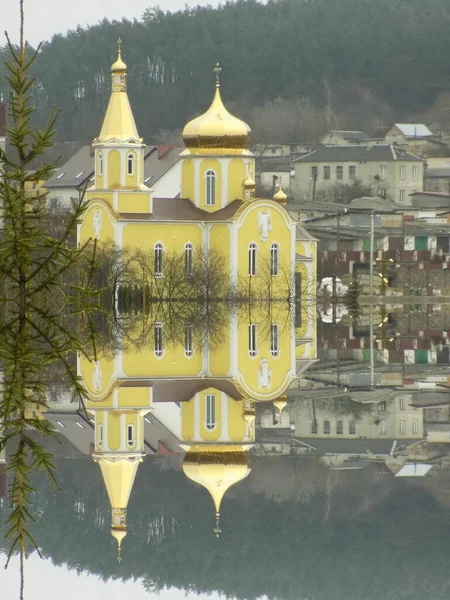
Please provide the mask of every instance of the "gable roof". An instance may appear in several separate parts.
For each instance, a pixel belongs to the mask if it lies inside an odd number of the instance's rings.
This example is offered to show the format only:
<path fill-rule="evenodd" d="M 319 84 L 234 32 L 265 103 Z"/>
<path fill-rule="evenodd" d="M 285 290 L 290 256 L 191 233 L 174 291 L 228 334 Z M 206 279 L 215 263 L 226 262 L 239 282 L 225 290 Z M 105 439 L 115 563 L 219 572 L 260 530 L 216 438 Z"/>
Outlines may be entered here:
<path fill-rule="evenodd" d="M 434 135 L 429 128 L 425 124 L 415 123 L 411 124 L 407 124 L 395 123 L 393 127 L 395 127 L 400 130 L 401 133 L 407 138 L 426 137 Z"/>
<path fill-rule="evenodd" d="M 369 136 L 361 131 L 357 131 L 335 130 L 330 130 L 325 134 L 321 137 L 323 138 L 329 135 L 338 135 L 346 140 L 351 141 L 360 141 L 367 140 Z"/>
<path fill-rule="evenodd" d="M 56 170 L 46 182 L 45 187 L 50 189 L 63 187 L 78 188 L 82 187 L 87 181 L 93 177 L 95 168 L 94 161 L 94 156 L 90 145 L 85 145 L 69 159 L 69 160 Z M 179 155 L 183 148 L 170 146 L 146 146 L 144 156 L 144 180 L 148 179 L 147 183 L 150 188 L 153 185 L 179 160 Z"/>
<path fill-rule="evenodd" d="M 407 152 L 402 151 L 398 148 L 390 144 L 376 144 L 372 145 L 327 145 L 320 147 L 313 152 L 294 160 L 295 163 L 305 162 L 309 163 L 336 162 L 354 162 L 352 163 L 375 161 L 377 162 L 381 161 L 385 162 L 400 161 L 423 162 L 423 159 Z"/>

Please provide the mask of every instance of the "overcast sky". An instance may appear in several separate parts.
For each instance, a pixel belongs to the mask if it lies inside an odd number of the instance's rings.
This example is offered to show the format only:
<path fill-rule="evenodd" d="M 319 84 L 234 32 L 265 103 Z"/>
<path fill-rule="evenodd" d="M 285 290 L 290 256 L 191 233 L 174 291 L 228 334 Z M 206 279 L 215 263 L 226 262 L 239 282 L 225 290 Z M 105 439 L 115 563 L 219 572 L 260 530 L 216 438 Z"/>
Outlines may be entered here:
<path fill-rule="evenodd" d="M 79 25 L 83 26 L 95 24 L 104 18 L 111 20 L 120 20 L 124 17 L 129 19 L 140 18 L 146 8 L 159 4 L 163 10 L 172 11 L 183 9 L 185 5 L 192 7 L 199 5 L 208 5 L 216 6 L 220 5 L 220 0 L 77 0 L 73 1 L 65 0 L 24 0 L 26 20 L 25 27 L 25 37 L 34 47 L 41 41 L 48 41 L 56 33 L 65 33 L 70 29 L 74 29 Z M 1 10 L 1 30 L 0 46 L 3 46 L 5 41 L 3 33 L 6 29 L 12 40 L 17 41 L 18 37 L 19 9 L 19 0 L 0 0 Z"/>
<path fill-rule="evenodd" d="M 103 582 L 95 576 L 84 573 L 79 575 L 74 571 L 69 571 L 63 567 L 56 567 L 48 560 L 41 559 L 34 553 L 25 563 L 25 600 L 62 600 L 77 600 L 81 598 L 103 600 L 123 600 L 127 598 L 138 600 L 219 600 L 224 598 L 214 594 L 209 596 L 190 593 L 175 589 L 164 590 L 159 595 L 146 592 L 139 581 L 122 582 L 121 580 Z M 18 558 L 12 559 L 7 571 L 2 570 L 6 556 L 0 552 L 0 567 L 1 571 L 0 580 L 1 598 L 7 600 L 15 600 L 18 596 L 19 585 Z M 106 551 L 110 551 L 109 544 Z"/>

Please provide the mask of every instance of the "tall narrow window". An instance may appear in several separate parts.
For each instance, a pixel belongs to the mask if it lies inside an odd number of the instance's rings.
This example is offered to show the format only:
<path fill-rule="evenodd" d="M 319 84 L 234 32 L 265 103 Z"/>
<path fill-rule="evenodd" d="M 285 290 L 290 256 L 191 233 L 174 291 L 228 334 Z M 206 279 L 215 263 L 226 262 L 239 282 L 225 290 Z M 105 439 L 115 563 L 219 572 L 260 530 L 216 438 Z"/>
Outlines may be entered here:
<path fill-rule="evenodd" d="M 273 276 L 277 276 L 279 273 L 279 244 L 275 243 L 271 245 L 270 252 L 270 274 Z"/>
<path fill-rule="evenodd" d="M 354 180 L 356 177 L 356 166 L 349 166 L 349 178 L 350 180 Z"/>
<path fill-rule="evenodd" d="M 338 420 L 336 424 L 336 434 L 341 435 L 343 434 L 343 422 L 342 420 Z"/>
<path fill-rule="evenodd" d="M 248 344 L 248 349 L 249 355 L 253 357 L 256 356 L 257 352 L 256 345 L 256 325 L 254 324 L 249 324 L 248 337 L 249 335 Z"/>
<path fill-rule="evenodd" d="M 381 165 L 380 168 L 380 179 L 384 180 L 385 178 L 386 180 L 386 165 Z"/>
<path fill-rule="evenodd" d="M 337 166 L 336 169 L 336 179 L 339 180 L 343 180 L 343 166 Z"/>
<path fill-rule="evenodd" d="M 193 254 L 194 248 L 192 244 L 190 243 L 186 243 L 184 249 L 184 255 L 185 271 L 185 275 L 188 277 L 192 276 L 193 272 Z"/>
<path fill-rule="evenodd" d="M 100 153 L 98 155 L 98 173 L 101 177 L 103 174 L 103 155 L 104 154 Z"/>
<path fill-rule="evenodd" d="M 400 420 L 400 434 L 405 434 L 405 420 Z"/>
<path fill-rule="evenodd" d="M 404 165 L 400 165 L 399 172 L 400 179 L 405 179 L 406 167 Z"/>
<path fill-rule="evenodd" d="M 349 420 L 349 434 L 351 435 L 355 435 L 356 433 L 356 425 L 355 421 L 351 420 L 350 422 Z"/>
<path fill-rule="evenodd" d="M 311 177 L 314 181 L 315 180 L 318 178 L 318 167 L 316 166 L 312 166 L 311 169 Z"/>
<path fill-rule="evenodd" d="M 418 434 L 418 420 L 413 420 L 412 424 L 413 434 Z"/>
<path fill-rule="evenodd" d="M 331 429 L 331 425 L 329 420 L 325 420 L 323 424 L 323 430 L 324 434 L 330 434 Z"/>
<path fill-rule="evenodd" d="M 103 425 L 101 424 L 99 425 L 98 426 L 98 446 L 101 447 L 103 446 Z"/>
<path fill-rule="evenodd" d="M 158 322 L 159 323 L 155 323 L 154 332 L 154 352 L 157 357 L 161 357 L 164 353 L 163 336 L 163 327 L 162 323 Z"/>
<path fill-rule="evenodd" d="M 324 166 L 323 169 L 323 176 L 324 180 L 329 180 L 330 178 L 330 166 Z"/>
<path fill-rule="evenodd" d="M 416 180 L 418 179 L 419 172 L 419 170 L 418 166 L 415 165 L 412 167 L 413 179 Z"/>
<path fill-rule="evenodd" d="M 386 421 L 382 420 L 380 422 L 380 434 L 385 435 L 386 433 Z"/>
<path fill-rule="evenodd" d="M 134 446 L 135 442 L 134 435 L 134 426 L 132 425 L 128 425 L 127 428 L 127 445 L 130 446 Z"/>
<path fill-rule="evenodd" d="M 205 399 L 206 403 L 206 421 L 205 425 L 208 430 L 213 430 L 216 425 L 216 413 L 215 394 L 207 394 Z"/>
<path fill-rule="evenodd" d="M 135 156 L 133 153 L 129 153 L 127 157 L 127 171 L 128 175 L 134 175 Z"/>
<path fill-rule="evenodd" d="M 271 356 L 276 357 L 279 355 L 279 328 L 278 324 L 271 324 L 270 327 L 270 350 Z"/>
<path fill-rule="evenodd" d="M 405 409 L 405 404 L 404 397 L 400 397 L 398 398 L 399 402 L 399 409 L 400 411 L 404 411 Z"/>
<path fill-rule="evenodd" d="M 211 206 L 215 205 L 216 178 L 215 172 L 209 169 L 206 173 L 206 205 Z"/>
<path fill-rule="evenodd" d="M 400 203 L 404 203 L 405 201 L 405 191 L 404 189 L 400 189 L 399 192 L 399 201 Z"/>
<path fill-rule="evenodd" d="M 249 263 L 248 270 L 249 276 L 255 276 L 256 274 L 257 262 L 257 247 L 256 243 L 252 243 L 249 245 L 248 254 Z"/>
<path fill-rule="evenodd" d="M 185 354 L 188 358 L 192 356 L 194 352 L 193 345 L 193 328 L 191 324 L 190 324 L 185 327 L 185 339 L 184 350 Z"/>
<path fill-rule="evenodd" d="M 162 277 L 163 273 L 163 260 L 164 248 L 162 244 L 158 242 L 154 247 L 154 269 L 155 277 Z"/>

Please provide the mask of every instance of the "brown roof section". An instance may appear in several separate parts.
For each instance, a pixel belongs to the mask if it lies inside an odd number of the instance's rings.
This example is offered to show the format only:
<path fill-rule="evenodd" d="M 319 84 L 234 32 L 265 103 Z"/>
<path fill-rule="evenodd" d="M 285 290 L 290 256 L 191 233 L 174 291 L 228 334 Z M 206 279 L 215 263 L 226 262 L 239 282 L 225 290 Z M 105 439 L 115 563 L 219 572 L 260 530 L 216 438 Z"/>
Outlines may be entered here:
<path fill-rule="evenodd" d="M 184 402 L 189 400 L 197 393 L 210 387 L 214 388 L 225 393 L 235 400 L 240 400 L 242 397 L 233 382 L 227 380 L 205 379 L 200 380 L 155 380 L 153 388 L 153 402 L 160 402 L 168 401 L 177 402 Z"/>
<path fill-rule="evenodd" d="M 179 198 L 155 198 L 153 201 L 153 213 L 120 213 L 120 219 L 125 220 L 166 221 L 224 221 L 232 219 L 242 204 L 242 200 L 235 200 L 225 207 L 213 213 L 197 208 L 189 199 Z"/>
<path fill-rule="evenodd" d="M 5 137 L 6 135 L 6 106 L 4 103 L 0 102 L 0 137 Z"/>

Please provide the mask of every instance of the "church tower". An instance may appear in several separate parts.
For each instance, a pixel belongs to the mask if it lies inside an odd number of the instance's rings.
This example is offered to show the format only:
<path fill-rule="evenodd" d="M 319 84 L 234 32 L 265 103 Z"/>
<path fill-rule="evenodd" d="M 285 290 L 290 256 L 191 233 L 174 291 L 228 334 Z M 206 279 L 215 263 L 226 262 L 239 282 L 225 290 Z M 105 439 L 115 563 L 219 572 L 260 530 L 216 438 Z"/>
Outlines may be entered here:
<path fill-rule="evenodd" d="M 251 200 L 255 195 L 255 183 L 253 179 L 255 168 L 254 156 L 249 149 L 251 131 L 246 123 L 229 113 L 222 101 L 220 90 L 220 67 L 218 63 L 215 68 L 216 86 L 213 102 L 205 113 L 187 123 L 181 135 L 187 149 L 181 153 L 182 165 L 182 175 L 181 196 L 190 200 L 198 207 L 209 212 L 214 212 L 225 207 L 235 200 Z"/>
<path fill-rule="evenodd" d="M 152 212 L 152 200 L 151 191 L 144 183 L 144 165 L 145 145 L 138 133 L 127 92 L 127 67 L 122 58 L 120 38 L 118 44 L 118 56 L 111 68 L 111 94 L 99 136 L 94 140 L 93 145 L 95 152 L 95 178 L 93 186 L 89 188 L 87 196 L 89 200 L 101 199 L 107 202 L 114 211 L 128 213 L 147 213 Z"/>

